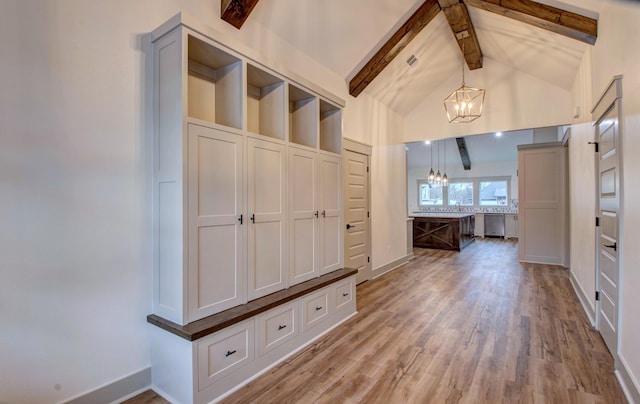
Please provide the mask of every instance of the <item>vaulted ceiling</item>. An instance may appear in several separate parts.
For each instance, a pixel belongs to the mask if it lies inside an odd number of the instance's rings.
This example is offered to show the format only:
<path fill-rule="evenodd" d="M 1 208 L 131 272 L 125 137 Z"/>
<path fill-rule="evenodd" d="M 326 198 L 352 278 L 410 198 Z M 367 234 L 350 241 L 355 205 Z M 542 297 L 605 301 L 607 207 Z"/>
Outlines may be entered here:
<path fill-rule="evenodd" d="M 235 2 L 255 6 L 245 23 L 263 25 L 289 43 L 345 79 L 347 85 L 374 55 L 423 4 L 425 0 L 333 0 L 311 1 L 289 0 L 239 0 Z M 589 44 L 475 7 L 467 7 L 484 59 L 491 59 L 569 91 L 585 51 Z M 438 12 L 425 26 L 364 90 L 382 101 L 401 114 L 406 115 L 431 90 L 451 76 L 461 74 L 462 55 L 444 12 Z M 542 3 L 597 20 L 602 0 L 535 0 Z M 419 62 L 411 68 L 405 61 L 413 54 Z M 223 8 L 234 1 L 222 1 Z"/>

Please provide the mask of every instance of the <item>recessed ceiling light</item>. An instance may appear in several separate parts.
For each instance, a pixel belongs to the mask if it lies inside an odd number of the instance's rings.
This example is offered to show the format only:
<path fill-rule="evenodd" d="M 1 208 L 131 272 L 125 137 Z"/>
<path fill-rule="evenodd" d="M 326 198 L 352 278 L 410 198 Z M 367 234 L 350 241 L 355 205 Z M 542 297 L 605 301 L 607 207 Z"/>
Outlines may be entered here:
<path fill-rule="evenodd" d="M 501 137 L 502 136 L 502 132 L 496 132 L 495 135 L 497 137 Z"/>
<path fill-rule="evenodd" d="M 423 142 L 427 145 L 430 145 L 431 144 L 430 140 L 427 140 Z"/>

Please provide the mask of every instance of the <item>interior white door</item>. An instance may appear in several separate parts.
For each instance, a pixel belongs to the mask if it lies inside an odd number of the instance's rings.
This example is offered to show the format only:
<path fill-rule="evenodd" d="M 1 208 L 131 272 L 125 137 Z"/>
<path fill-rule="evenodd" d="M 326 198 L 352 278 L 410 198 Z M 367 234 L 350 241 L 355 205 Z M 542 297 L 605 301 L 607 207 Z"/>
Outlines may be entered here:
<path fill-rule="evenodd" d="M 318 269 L 319 261 L 318 250 L 319 246 L 318 235 L 317 182 L 317 153 L 308 150 L 289 147 L 289 223 L 290 227 L 289 234 L 290 245 L 289 254 L 289 285 L 293 285 L 316 277 L 319 273 Z"/>
<path fill-rule="evenodd" d="M 243 268 L 242 227 L 243 139 L 240 135 L 196 125 L 188 125 L 188 205 L 189 225 L 188 229 L 189 321 L 193 321 L 243 303 Z M 175 237 L 183 237 L 180 233 Z"/>
<path fill-rule="evenodd" d="M 341 268 L 343 263 L 343 253 L 342 248 L 343 242 L 341 221 L 342 187 L 342 177 L 341 158 L 328 155 L 320 154 L 319 159 L 319 196 L 321 247 L 321 257 L 320 274 L 325 274 Z"/>
<path fill-rule="evenodd" d="M 288 260 L 286 254 L 286 230 L 285 226 L 286 208 L 286 150 L 285 145 L 249 137 L 247 141 L 247 159 L 248 163 L 247 188 L 247 204 L 248 254 L 247 258 L 248 280 L 248 300 L 255 299 L 285 288 L 286 282 Z"/>
<path fill-rule="evenodd" d="M 600 224 L 598 238 L 598 288 L 600 292 L 600 298 L 598 306 L 598 328 L 611 353 L 616 357 L 618 336 L 619 272 L 618 258 L 620 253 L 618 232 L 619 228 L 620 178 L 619 165 L 620 148 L 618 125 L 618 105 L 616 101 L 612 107 L 597 121 L 596 134 L 599 147 L 598 170 L 599 186 L 598 191 Z"/>
<path fill-rule="evenodd" d="M 356 282 L 360 283 L 369 279 L 371 274 L 368 261 L 369 226 L 368 211 L 368 176 L 367 171 L 368 159 L 366 155 L 346 150 L 344 154 L 345 198 L 345 220 L 346 224 L 344 254 L 345 267 L 357 269 Z"/>

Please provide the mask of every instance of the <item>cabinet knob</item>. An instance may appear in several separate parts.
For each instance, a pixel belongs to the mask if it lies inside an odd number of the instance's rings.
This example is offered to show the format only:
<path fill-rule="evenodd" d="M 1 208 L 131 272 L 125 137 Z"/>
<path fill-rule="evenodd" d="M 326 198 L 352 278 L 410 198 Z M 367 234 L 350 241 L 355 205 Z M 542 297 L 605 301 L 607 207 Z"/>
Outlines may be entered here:
<path fill-rule="evenodd" d="M 286 325 L 279 325 L 278 330 L 282 330 L 282 329 L 286 328 Z"/>
<path fill-rule="evenodd" d="M 227 354 L 226 352 L 225 357 L 231 356 L 232 355 L 236 353 L 238 351 L 234 350 L 232 351 L 227 351 Z"/>
<path fill-rule="evenodd" d="M 324 209 L 322 212 L 322 216 L 325 217 L 326 217 L 326 212 Z"/>
<path fill-rule="evenodd" d="M 355 228 L 356 227 L 355 225 L 347 224 L 346 227 L 347 230 L 351 228 Z"/>
<path fill-rule="evenodd" d="M 322 306 L 318 306 L 314 309 L 317 311 L 323 310 L 322 309 L 323 307 Z"/>
<path fill-rule="evenodd" d="M 316 210 L 314 214 L 317 219 L 318 217 L 319 212 L 317 211 Z"/>
<path fill-rule="evenodd" d="M 349 295 L 349 293 L 343 293 L 342 296 L 345 297 Z"/>

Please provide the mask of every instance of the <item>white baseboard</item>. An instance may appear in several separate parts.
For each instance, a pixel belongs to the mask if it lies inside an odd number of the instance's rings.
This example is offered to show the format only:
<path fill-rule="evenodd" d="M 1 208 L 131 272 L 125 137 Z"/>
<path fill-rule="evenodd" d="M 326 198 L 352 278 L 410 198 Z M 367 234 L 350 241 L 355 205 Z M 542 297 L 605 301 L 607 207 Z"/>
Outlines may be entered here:
<path fill-rule="evenodd" d="M 147 390 L 151 385 L 151 367 L 147 367 L 143 369 L 104 385 L 91 391 L 82 394 L 65 402 L 67 404 L 117 403 L 137 395 Z"/>
<path fill-rule="evenodd" d="M 590 301 L 580 284 L 574 276 L 573 272 L 570 271 L 570 281 L 573 288 L 582 306 L 584 311 L 588 318 L 593 328 L 596 326 L 595 319 L 596 314 L 589 303 Z"/>
<path fill-rule="evenodd" d="M 619 355 L 619 363 L 622 365 L 615 371 L 616 377 L 621 385 L 626 397 L 630 404 L 640 404 L 640 385 L 630 372 L 626 362 L 623 357 Z"/>
<path fill-rule="evenodd" d="M 413 258 L 413 254 L 407 255 L 384 265 L 379 267 L 372 271 L 372 275 L 373 275 L 372 279 L 375 279 L 401 266 L 406 263 L 412 258 Z"/>

